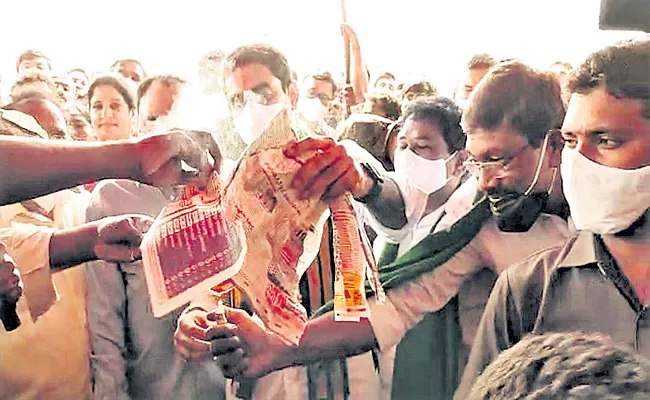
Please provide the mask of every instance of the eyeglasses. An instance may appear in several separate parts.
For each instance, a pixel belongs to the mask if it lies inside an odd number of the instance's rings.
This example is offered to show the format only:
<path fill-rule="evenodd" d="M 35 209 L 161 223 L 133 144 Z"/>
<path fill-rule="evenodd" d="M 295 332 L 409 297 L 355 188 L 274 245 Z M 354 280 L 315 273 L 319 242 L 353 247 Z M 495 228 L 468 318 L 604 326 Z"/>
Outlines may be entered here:
<path fill-rule="evenodd" d="M 244 92 L 240 92 L 229 96 L 228 100 L 229 104 L 232 109 L 239 109 L 243 108 L 246 102 L 250 101 L 258 104 L 265 105 L 269 105 L 277 103 L 281 97 L 275 92 L 269 88 L 256 93 L 248 90 Z"/>
<path fill-rule="evenodd" d="M 512 161 L 523 152 L 527 148 L 531 146 L 527 144 L 522 147 L 513 155 L 509 158 L 495 161 L 481 162 L 474 160 L 466 160 L 463 164 L 470 173 L 476 177 L 479 177 L 487 171 L 493 178 L 501 178 L 507 175 L 509 171 L 509 166 Z"/>

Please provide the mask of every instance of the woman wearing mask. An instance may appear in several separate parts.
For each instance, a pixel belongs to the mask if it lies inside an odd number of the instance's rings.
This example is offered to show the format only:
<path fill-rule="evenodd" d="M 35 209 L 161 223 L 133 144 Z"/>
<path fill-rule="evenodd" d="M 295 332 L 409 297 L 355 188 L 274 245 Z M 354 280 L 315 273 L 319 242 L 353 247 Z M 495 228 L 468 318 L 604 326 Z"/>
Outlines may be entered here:
<path fill-rule="evenodd" d="M 135 106 L 134 97 L 129 89 L 129 85 L 122 77 L 115 75 L 103 75 L 96 78 L 91 84 L 88 91 L 91 124 L 99 141 L 126 139 L 130 137 L 134 134 L 133 126 L 135 118 Z"/>

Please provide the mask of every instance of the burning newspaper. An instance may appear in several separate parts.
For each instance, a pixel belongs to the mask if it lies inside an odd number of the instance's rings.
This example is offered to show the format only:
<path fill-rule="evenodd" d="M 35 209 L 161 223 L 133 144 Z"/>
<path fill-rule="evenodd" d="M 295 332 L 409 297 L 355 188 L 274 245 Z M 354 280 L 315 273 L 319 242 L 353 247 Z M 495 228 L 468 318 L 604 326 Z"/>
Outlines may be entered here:
<path fill-rule="evenodd" d="M 206 290 L 229 279 L 249 297 L 251 306 L 266 326 L 289 343 L 297 344 L 307 324 L 307 314 L 300 301 L 299 284 L 302 275 L 318 254 L 324 225 L 331 214 L 333 224 L 335 272 L 335 316 L 337 320 L 356 321 L 369 315 L 364 286 L 367 271 L 374 271 L 372 283 L 378 283 L 375 264 L 348 195 L 342 196 L 329 205 L 321 200 L 322 192 L 309 199 L 298 199 L 298 194 L 292 188 L 292 180 L 299 169 L 314 153 L 301 155 L 304 159 L 286 157 L 283 150 L 286 145 L 297 140 L 285 111 L 281 112 L 270 124 L 265 131 L 246 151 L 220 196 L 217 177 L 208 197 L 194 191 L 188 193 L 181 202 L 168 207 L 145 238 L 143 255 L 154 314 L 158 316 L 189 301 L 196 291 Z M 174 221 L 207 207 L 214 228 L 194 228 L 194 218 L 173 227 Z M 191 234 L 183 234 L 184 230 L 191 229 Z M 169 239 L 170 225 L 174 234 Z"/>
<path fill-rule="evenodd" d="M 199 294 L 228 279 L 239 271 L 246 249 L 243 232 L 239 223 L 226 223 L 221 203 L 221 185 L 219 175 L 214 171 L 206 191 L 200 191 L 194 186 L 185 187 L 178 200 L 165 207 L 143 239 L 141 247 L 146 280 L 154 316 L 161 317 L 187 303 Z"/>

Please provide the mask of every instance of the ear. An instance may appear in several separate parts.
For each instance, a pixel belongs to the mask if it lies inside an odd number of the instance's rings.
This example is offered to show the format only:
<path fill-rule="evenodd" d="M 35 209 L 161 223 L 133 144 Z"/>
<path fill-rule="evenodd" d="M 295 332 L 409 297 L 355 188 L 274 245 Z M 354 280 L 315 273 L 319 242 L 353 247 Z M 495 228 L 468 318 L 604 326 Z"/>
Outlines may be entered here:
<path fill-rule="evenodd" d="M 461 176 L 464 171 L 464 163 L 468 158 L 468 152 L 464 149 L 460 149 L 457 153 L 453 160 L 451 169 L 450 173 L 455 176 Z"/>
<path fill-rule="evenodd" d="M 558 128 L 553 130 L 549 131 L 548 144 L 549 148 L 547 150 L 548 154 L 549 166 L 552 168 L 559 168 L 561 159 L 561 153 L 564 146 L 564 141 L 561 135 L 561 132 Z"/>
<path fill-rule="evenodd" d="M 288 94 L 291 104 L 292 109 L 295 110 L 297 106 L 297 103 L 299 95 L 299 89 L 296 81 L 292 80 L 291 81 L 288 88 Z"/>

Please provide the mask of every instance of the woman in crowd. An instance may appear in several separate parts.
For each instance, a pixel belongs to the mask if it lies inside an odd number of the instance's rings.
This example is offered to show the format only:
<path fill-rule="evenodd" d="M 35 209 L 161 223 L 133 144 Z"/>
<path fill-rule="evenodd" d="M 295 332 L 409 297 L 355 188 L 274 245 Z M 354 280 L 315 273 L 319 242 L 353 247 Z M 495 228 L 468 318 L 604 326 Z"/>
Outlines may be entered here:
<path fill-rule="evenodd" d="M 134 97 L 130 91 L 128 83 L 122 77 L 115 75 L 103 75 L 96 78 L 90 86 L 88 92 L 91 124 L 98 140 L 102 141 L 111 140 L 126 139 L 132 136 L 134 132 L 133 126 L 135 119 L 136 106 L 135 106 Z"/>

